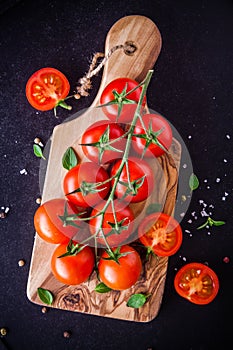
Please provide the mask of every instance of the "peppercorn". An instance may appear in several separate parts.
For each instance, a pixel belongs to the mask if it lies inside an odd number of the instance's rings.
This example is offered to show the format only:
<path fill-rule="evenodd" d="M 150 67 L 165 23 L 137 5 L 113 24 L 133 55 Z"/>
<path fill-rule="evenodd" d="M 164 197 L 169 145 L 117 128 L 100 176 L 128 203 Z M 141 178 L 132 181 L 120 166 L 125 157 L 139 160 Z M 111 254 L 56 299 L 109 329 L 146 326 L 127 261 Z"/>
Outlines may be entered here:
<path fill-rule="evenodd" d="M 22 259 L 21 258 L 18 262 L 18 266 L 21 267 L 25 265 L 25 261 Z"/>
<path fill-rule="evenodd" d="M 5 329 L 4 327 L 0 329 L 0 334 L 1 336 L 5 336 L 7 333 L 6 327 Z"/>

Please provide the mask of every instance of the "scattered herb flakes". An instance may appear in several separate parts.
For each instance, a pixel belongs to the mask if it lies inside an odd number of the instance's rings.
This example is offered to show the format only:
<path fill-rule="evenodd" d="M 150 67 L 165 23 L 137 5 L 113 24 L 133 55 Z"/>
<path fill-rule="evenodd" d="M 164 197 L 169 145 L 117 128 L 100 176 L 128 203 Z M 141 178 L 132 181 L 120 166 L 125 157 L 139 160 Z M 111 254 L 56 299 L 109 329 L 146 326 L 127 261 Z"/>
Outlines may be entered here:
<path fill-rule="evenodd" d="M 45 160 L 46 158 L 44 157 L 42 149 L 39 144 L 33 144 L 33 148 L 35 156 L 36 156 Z"/>
<path fill-rule="evenodd" d="M 191 191 L 192 191 L 196 190 L 199 186 L 199 181 L 197 176 L 193 173 L 192 173 L 189 179 L 189 186 Z"/>
<path fill-rule="evenodd" d="M 48 290 L 40 287 L 40 288 L 37 289 L 37 293 L 41 301 L 48 305 L 51 305 L 53 302 L 53 298 L 54 300 L 53 294 Z"/>
<path fill-rule="evenodd" d="M 74 151 L 72 147 L 69 147 L 65 152 L 62 158 L 62 163 L 63 167 L 67 170 L 69 170 L 78 164 L 78 159 L 75 152 Z"/>
<path fill-rule="evenodd" d="M 112 291 L 110 290 L 112 289 L 107 286 L 102 282 L 100 283 L 96 286 L 94 290 L 99 293 L 106 293 L 110 291 Z"/>
<path fill-rule="evenodd" d="M 146 302 L 148 298 L 151 295 L 147 295 L 140 293 L 138 294 L 133 294 L 129 299 L 127 302 L 127 307 L 138 308 L 142 307 Z"/>

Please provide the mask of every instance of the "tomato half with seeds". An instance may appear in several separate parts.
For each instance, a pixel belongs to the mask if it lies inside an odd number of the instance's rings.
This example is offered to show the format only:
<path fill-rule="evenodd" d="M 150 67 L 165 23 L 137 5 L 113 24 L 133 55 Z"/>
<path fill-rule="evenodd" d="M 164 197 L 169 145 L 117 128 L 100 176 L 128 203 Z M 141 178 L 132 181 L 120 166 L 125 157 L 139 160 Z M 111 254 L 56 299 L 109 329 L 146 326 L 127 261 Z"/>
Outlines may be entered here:
<path fill-rule="evenodd" d="M 88 207 L 92 207 L 105 198 L 109 191 L 110 187 L 109 176 L 105 169 L 99 165 L 93 162 L 82 162 L 69 170 L 66 174 L 63 181 L 63 189 L 67 199 L 76 205 L 87 208 Z"/>
<path fill-rule="evenodd" d="M 195 262 L 193 262 L 183 266 L 177 273 L 174 280 L 174 284 L 176 292 L 182 297 L 186 299 L 195 304 L 202 305 L 209 304 L 217 296 L 219 289 L 219 281 L 217 276 L 215 272 L 211 268 L 204 264 Z"/>
<path fill-rule="evenodd" d="M 150 166 L 147 161 L 134 157 L 128 157 L 128 166 L 125 164 L 121 172 L 115 191 L 115 196 L 119 199 L 124 199 L 125 201 L 135 203 L 140 202 L 148 198 L 151 194 L 154 188 L 155 177 L 151 167 Z M 116 176 L 121 166 L 122 159 L 115 162 L 111 170 L 110 177 Z M 112 187 L 114 183 L 114 180 L 112 180 Z"/>
<path fill-rule="evenodd" d="M 65 244 L 61 244 L 57 246 L 53 253 L 51 260 L 51 269 L 53 274 L 58 281 L 67 285 L 76 285 L 87 281 L 93 270 L 95 261 L 94 251 L 88 246 L 81 246 L 72 241 L 69 245 Z M 69 255 L 69 249 L 71 250 Z"/>
<path fill-rule="evenodd" d="M 98 215 L 102 212 L 106 202 L 102 202 L 95 206 L 90 215 L 90 217 L 94 217 L 89 221 L 89 228 L 92 235 L 96 234 L 97 242 L 105 246 L 106 247 L 105 241 L 103 237 L 103 234 L 109 246 L 113 247 L 120 245 L 125 244 L 127 240 L 133 231 L 134 225 L 133 223 L 134 219 L 134 215 L 131 209 L 126 203 L 115 200 L 113 204 L 109 204 L 105 210 L 104 215 Z M 100 227 L 103 229 L 100 232 Z"/>
<path fill-rule="evenodd" d="M 84 132 L 81 139 L 82 149 L 86 157 L 90 160 L 100 164 L 115 160 L 118 158 L 122 158 L 127 140 L 123 137 L 124 131 L 117 123 L 105 120 L 101 120 L 94 123 L 89 126 Z"/>
<path fill-rule="evenodd" d="M 138 230 L 139 239 L 141 243 L 153 251 L 156 255 L 161 256 L 170 256 L 176 253 L 182 244 L 182 240 L 183 236 L 181 227 L 177 221 L 172 217 L 164 213 L 157 212 L 159 213 L 153 213 L 144 218 L 140 224 Z"/>
<path fill-rule="evenodd" d="M 45 67 L 35 72 L 28 80 L 26 86 L 26 96 L 31 106 L 38 110 L 43 111 L 47 111 L 52 109 L 59 105 L 65 104 L 63 100 L 67 97 L 70 89 L 70 85 L 67 79 L 63 73 L 58 70 L 54 68 L 49 67 Z"/>
<path fill-rule="evenodd" d="M 140 96 L 142 90 L 142 86 L 138 87 L 138 82 L 132 79 L 123 77 L 112 80 L 106 87 L 105 87 L 101 95 L 100 100 L 100 104 L 103 105 L 102 109 L 107 118 L 113 121 L 121 123 L 129 123 L 132 121 Z M 146 103 L 146 96 L 143 100 L 142 109 Z M 130 91 L 135 88 L 137 88 L 132 93 L 126 94 Z"/>
<path fill-rule="evenodd" d="M 72 226 L 66 223 L 65 215 L 78 215 L 82 214 L 82 211 L 77 209 L 70 203 L 66 200 L 62 198 L 56 198 L 47 201 L 42 204 L 36 211 L 34 215 L 34 226 L 36 231 L 41 238 L 46 242 L 56 244 L 69 242 L 69 240 L 77 234 L 81 227 L 81 223 L 78 219 L 73 221 Z"/>
<path fill-rule="evenodd" d="M 168 121 L 162 116 L 158 114 L 146 114 L 142 116 L 143 126 L 140 120 L 137 121 L 134 131 L 134 135 L 132 138 L 132 145 L 136 152 L 141 155 L 145 155 L 147 157 L 158 157 L 168 151 L 172 143 L 172 138 L 173 136 L 171 127 Z M 147 132 L 145 132 L 145 127 L 146 129 Z"/>
<path fill-rule="evenodd" d="M 110 259 L 111 255 L 106 251 L 104 251 L 100 259 L 98 266 L 99 276 L 103 283 L 110 288 L 114 290 L 124 290 L 129 288 L 135 284 L 138 280 L 140 276 L 142 269 L 142 264 L 141 259 L 137 251 L 132 247 L 128 245 L 124 245 L 113 249 L 114 254 L 117 261 Z"/>

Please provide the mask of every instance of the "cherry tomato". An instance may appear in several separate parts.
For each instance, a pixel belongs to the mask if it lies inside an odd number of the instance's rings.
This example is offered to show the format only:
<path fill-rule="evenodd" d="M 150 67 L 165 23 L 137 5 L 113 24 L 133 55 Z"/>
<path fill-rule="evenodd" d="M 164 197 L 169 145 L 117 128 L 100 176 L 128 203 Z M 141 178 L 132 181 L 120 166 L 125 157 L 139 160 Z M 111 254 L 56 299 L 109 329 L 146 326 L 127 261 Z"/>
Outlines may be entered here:
<path fill-rule="evenodd" d="M 204 305 L 210 303 L 215 298 L 218 293 L 219 287 L 219 281 L 217 276 L 215 272 L 209 267 L 201 263 L 193 262 L 183 266 L 177 273 L 175 277 L 174 282 L 175 289 L 180 296 L 186 299 L 195 304 Z"/>
<path fill-rule="evenodd" d="M 92 162 L 82 162 L 69 170 L 66 174 L 63 181 L 63 189 L 66 196 L 71 202 L 79 206 L 84 207 L 92 207 L 106 197 L 109 191 L 110 187 L 109 177 L 107 173 L 104 168 Z M 107 183 L 101 183 L 105 181 Z"/>
<path fill-rule="evenodd" d="M 147 247 L 151 249 L 156 255 L 161 256 L 170 256 L 176 253 L 181 246 L 183 237 L 182 230 L 178 222 L 172 217 L 164 213 L 157 212 L 159 213 L 153 213 L 144 218 L 140 224 L 138 230 L 139 240 Z"/>
<path fill-rule="evenodd" d="M 132 137 L 132 145 L 135 150 L 138 154 L 142 155 L 142 154 L 148 157 L 154 157 L 152 156 L 158 157 L 165 153 L 170 148 L 172 141 L 172 130 L 170 125 L 165 118 L 158 114 L 145 114 L 142 118 L 144 126 L 143 128 L 140 120 L 137 121 L 134 131 L 135 136 Z M 147 131 L 147 136 L 145 131 L 145 127 Z"/>
<path fill-rule="evenodd" d="M 138 83 L 134 80 L 129 78 L 121 77 L 123 78 L 118 78 L 110 82 L 104 89 L 101 95 L 100 100 L 100 104 L 103 105 L 102 109 L 105 114 L 110 120 L 122 123 L 127 123 L 132 121 L 140 96 L 142 89 L 142 87 L 137 88 L 136 90 L 126 96 L 125 94 L 138 86 Z M 146 96 L 143 101 L 142 107 L 144 107 L 146 103 Z"/>
<path fill-rule="evenodd" d="M 41 238 L 46 242 L 56 244 L 69 242 L 70 239 L 78 232 L 81 225 L 80 220 L 75 220 L 73 224 L 78 225 L 76 226 L 67 225 L 64 217 L 66 209 L 68 215 L 77 214 L 81 214 L 81 210 L 75 210 L 75 207 L 70 203 L 64 199 L 60 198 L 55 198 L 57 199 L 52 199 L 45 202 L 36 210 L 34 217 L 34 226 L 36 231 Z"/>
<path fill-rule="evenodd" d="M 77 251 L 71 255 L 59 257 L 67 253 L 68 249 L 67 248 L 67 244 L 62 244 L 57 246 L 52 256 L 51 261 L 51 268 L 52 272 L 56 279 L 62 283 L 69 285 L 76 285 L 84 282 L 88 279 L 92 272 L 94 267 L 95 259 L 93 251 L 89 246 L 81 247 L 80 251 Z M 77 242 L 70 242 L 74 246 Z"/>
<path fill-rule="evenodd" d="M 110 288 L 114 290 L 124 290 L 129 288 L 135 284 L 138 280 L 140 276 L 142 270 L 142 266 L 141 259 L 139 255 L 135 249 L 128 245 L 125 245 L 120 247 L 112 249 L 117 257 L 117 262 L 113 260 L 108 260 L 110 257 L 109 253 L 105 250 L 101 257 L 98 266 L 99 276 L 103 283 Z"/>
<path fill-rule="evenodd" d="M 109 246 L 117 246 L 124 243 L 133 231 L 133 224 L 134 216 L 132 210 L 125 203 L 115 200 L 113 203 L 115 212 L 114 212 L 111 204 L 107 207 L 103 216 L 98 214 L 102 211 L 105 204 L 104 202 L 98 204 L 92 211 L 90 216 L 97 216 L 89 221 L 89 227 L 90 231 L 93 235 L 98 232 L 97 237 L 97 242 L 106 246 L 104 238 L 101 238 L 102 234 L 104 234 Z M 102 232 L 98 230 L 102 227 L 103 228 Z"/>
<path fill-rule="evenodd" d="M 88 127 L 83 134 L 81 141 L 83 151 L 87 158 L 97 163 L 105 163 L 122 157 L 125 147 L 126 143 L 126 139 L 122 138 L 119 140 L 109 144 L 112 140 L 122 137 L 124 133 L 123 129 L 116 123 L 104 120 L 96 122 Z"/>
<path fill-rule="evenodd" d="M 151 194 L 153 190 L 154 186 L 154 175 L 152 170 L 148 163 L 144 160 L 139 159 L 135 157 L 128 157 L 128 173 L 127 171 L 127 167 L 125 164 L 121 173 L 118 184 L 116 186 L 115 194 L 117 198 L 122 199 L 128 202 L 137 203 L 135 202 L 140 202 L 148 198 Z M 121 160 L 117 160 L 113 166 L 111 170 L 110 178 L 114 175 L 115 177 L 121 165 Z M 129 187 L 129 183 L 128 179 L 130 179 L 131 184 L 131 188 Z M 114 178 L 112 181 L 112 187 L 114 182 Z"/>
<path fill-rule="evenodd" d="M 34 73 L 28 80 L 26 86 L 26 96 L 30 104 L 36 109 L 41 111 L 45 111 L 50 110 L 57 106 L 58 104 L 62 105 L 62 100 L 66 98 L 68 94 L 70 89 L 70 85 L 65 75 L 58 70 L 50 67 L 46 67 L 39 70 Z"/>

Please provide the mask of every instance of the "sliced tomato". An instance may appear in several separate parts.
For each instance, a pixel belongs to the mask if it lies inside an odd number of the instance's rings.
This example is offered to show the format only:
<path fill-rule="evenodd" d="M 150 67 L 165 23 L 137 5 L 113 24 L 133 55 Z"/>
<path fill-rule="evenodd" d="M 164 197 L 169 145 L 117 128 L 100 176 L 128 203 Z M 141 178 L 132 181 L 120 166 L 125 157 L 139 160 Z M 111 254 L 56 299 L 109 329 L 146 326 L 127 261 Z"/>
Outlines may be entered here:
<path fill-rule="evenodd" d="M 26 96 L 30 104 L 36 109 L 41 111 L 45 111 L 50 110 L 54 108 L 58 105 L 62 105 L 62 100 L 66 98 L 68 94 L 70 89 L 70 85 L 67 79 L 63 73 L 56 69 L 48 67 L 39 70 L 34 73 L 28 80 L 26 86 Z"/>
<path fill-rule="evenodd" d="M 172 217 L 164 213 L 157 212 L 159 213 L 153 213 L 144 218 L 144 219 L 140 224 L 138 230 L 139 239 L 144 245 L 152 250 L 156 255 L 161 256 L 170 256 L 176 253 L 180 247 L 182 242 L 183 237 L 182 230 L 178 222 Z"/>
<path fill-rule="evenodd" d="M 180 296 L 186 299 L 195 304 L 204 305 L 210 303 L 215 298 L 218 293 L 219 287 L 219 281 L 217 276 L 215 272 L 211 268 L 204 264 L 195 262 L 193 262 L 183 266 L 177 273 L 175 277 L 174 282 L 175 289 Z"/>

